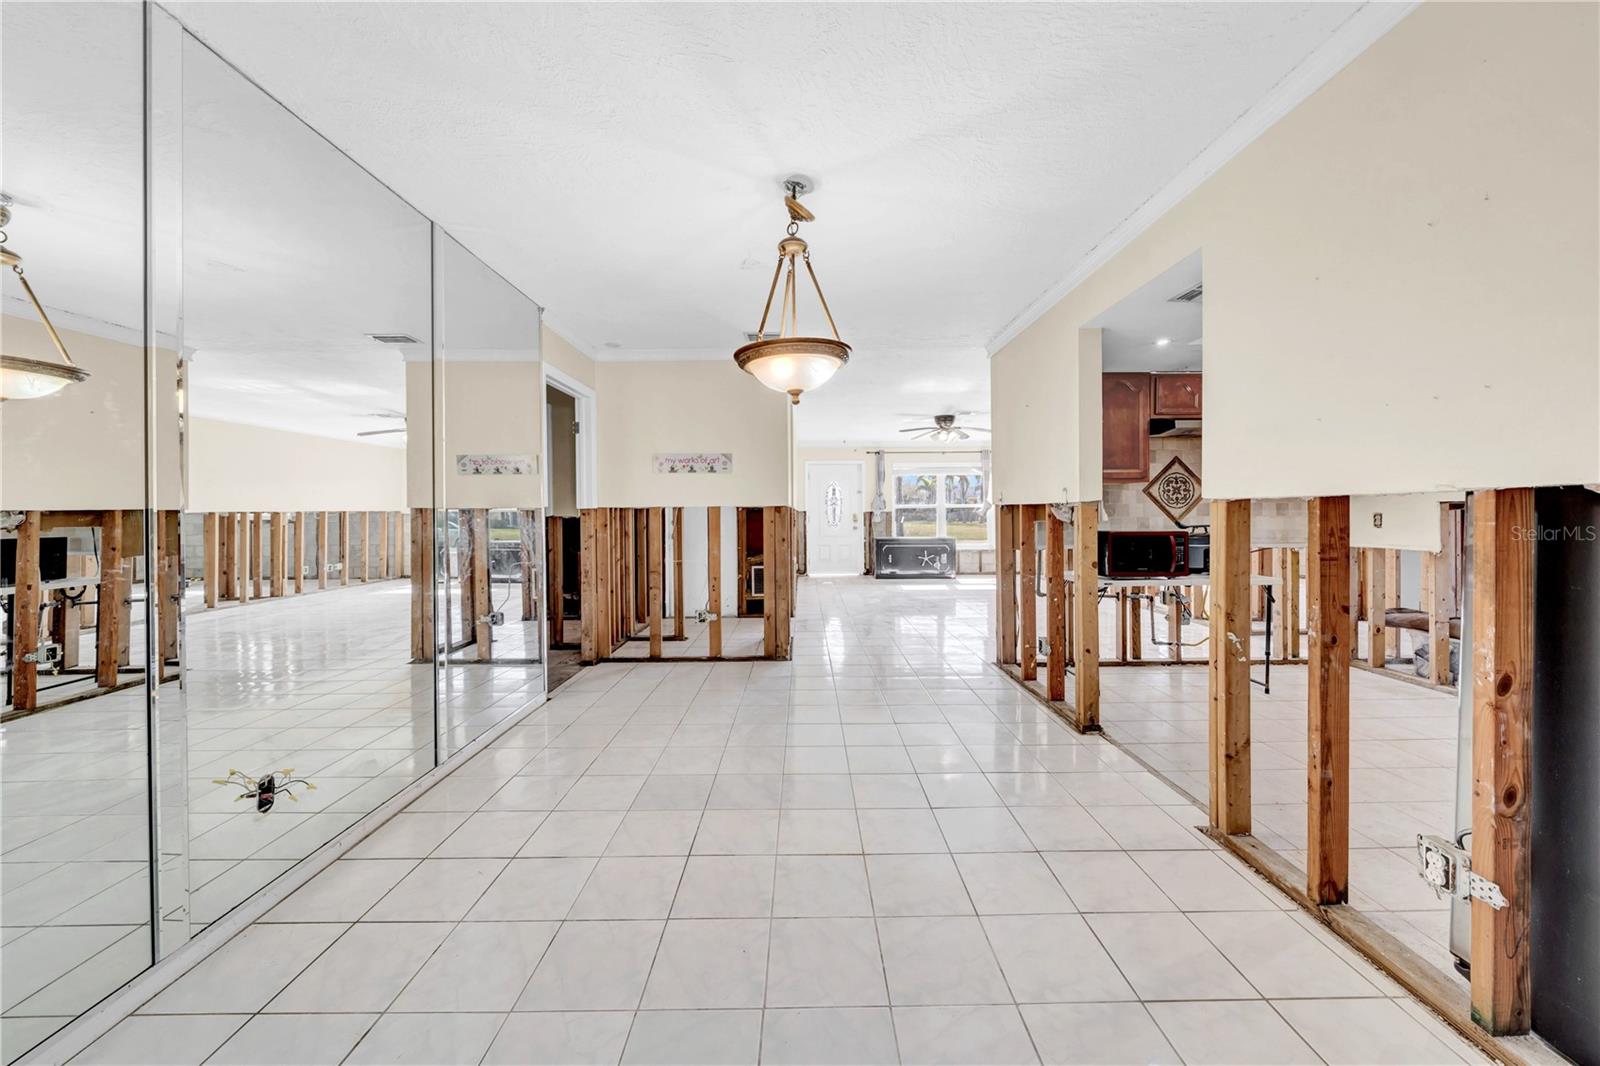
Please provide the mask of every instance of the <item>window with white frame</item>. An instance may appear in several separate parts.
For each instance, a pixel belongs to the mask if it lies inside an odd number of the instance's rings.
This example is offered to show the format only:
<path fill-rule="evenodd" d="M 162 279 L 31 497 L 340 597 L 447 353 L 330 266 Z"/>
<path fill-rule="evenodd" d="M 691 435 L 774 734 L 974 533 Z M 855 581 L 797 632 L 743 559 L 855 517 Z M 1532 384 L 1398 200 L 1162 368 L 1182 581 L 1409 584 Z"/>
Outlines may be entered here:
<path fill-rule="evenodd" d="M 978 466 L 917 466 L 896 466 L 893 477 L 891 505 L 894 535 L 907 537 L 926 536 L 950 537 L 965 547 L 987 546 L 992 543 L 991 512 L 985 505 L 987 490 L 981 470 Z"/>

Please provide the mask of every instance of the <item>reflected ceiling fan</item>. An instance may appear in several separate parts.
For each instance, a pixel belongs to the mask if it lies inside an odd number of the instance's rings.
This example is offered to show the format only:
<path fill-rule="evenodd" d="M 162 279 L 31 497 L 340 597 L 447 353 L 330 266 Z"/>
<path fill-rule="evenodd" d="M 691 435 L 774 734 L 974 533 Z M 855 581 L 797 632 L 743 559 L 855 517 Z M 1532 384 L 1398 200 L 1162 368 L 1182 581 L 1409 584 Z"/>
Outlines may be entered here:
<path fill-rule="evenodd" d="M 397 428 L 380 429 L 360 431 L 355 434 L 359 437 L 370 437 L 383 435 L 404 434 L 408 431 L 405 425 L 406 415 L 402 412 L 391 410 L 368 412 L 365 417 L 384 419 L 397 419 L 403 424 Z"/>
<path fill-rule="evenodd" d="M 947 414 L 938 414 L 933 416 L 933 426 L 917 426 L 900 430 L 901 433 L 917 434 L 910 440 L 921 440 L 928 439 L 944 442 L 970 439 L 972 433 L 987 434 L 991 432 L 988 427 L 974 426 L 956 426 L 957 418 L 973 412 L 958 412 Z"/>

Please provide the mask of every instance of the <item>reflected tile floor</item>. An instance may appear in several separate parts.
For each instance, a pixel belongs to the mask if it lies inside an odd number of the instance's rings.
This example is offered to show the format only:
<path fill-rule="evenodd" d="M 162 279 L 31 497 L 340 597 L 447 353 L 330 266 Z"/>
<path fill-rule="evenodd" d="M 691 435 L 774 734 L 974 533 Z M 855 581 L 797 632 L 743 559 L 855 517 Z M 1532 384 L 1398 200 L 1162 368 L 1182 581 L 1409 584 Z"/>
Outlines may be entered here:
<path fill-rule="evenodd" d="M 800 582 L 793 663 L 611 664 L 585 670 L 483 752 L 88 1049 L 77 1062 L 810 1063 L 1453 1062 L 1479 1058 L 1392 984 L 1194 831 L 1197 808 L 1102 739 L 1075 736 L 988 665 L 993 581 L 917 582 L 809 578 Z"/>
<path fill-rule="evenodd" d="M 164 720 L 164 728 L 187 729 L 188 804 L 188 897 L 170 898 L 182 878 L 164 878 L 164 937 L 197 932 L 435 765 L 433 670 L 409 665 L 409 587 L 405 581 L 385 581 L 206 611 L 192 595 L 187 623 L 187 721 Z M 150 965 L 146 722 L 143 690 L 135 687 L 63 706 L 0 726 L 0 916 L 4 937 L 0 963 L 4 1016 L 0 1026 L 0 1058 L 9 1061 Z M 543 696 L 538 665 L 451 665 L 441 680 L 442 742 L 452 750 Z M 213 783 L 235 767 L 253 775 L 288 766 L 319 786 L 263 816 L 236 800 L 238 789 Z"/>

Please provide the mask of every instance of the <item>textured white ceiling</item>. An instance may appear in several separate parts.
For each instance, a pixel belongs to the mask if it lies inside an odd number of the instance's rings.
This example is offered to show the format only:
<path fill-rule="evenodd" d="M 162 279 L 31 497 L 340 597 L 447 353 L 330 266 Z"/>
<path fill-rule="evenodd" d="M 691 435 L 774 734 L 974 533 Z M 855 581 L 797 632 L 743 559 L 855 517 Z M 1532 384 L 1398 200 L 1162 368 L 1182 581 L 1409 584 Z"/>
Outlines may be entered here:
<path fill-rule="evenodd" d="M 192 29 L 548 309 L 551 324 L 596 356 L 629 358 L 724 357 L 755 324 L 783 220 L 775 183 L 795 170 L 817 176 L 821 187 L 808 201 L 820 218 L 805 231 L 844 337 L 856 346 L 851 365 L 799 410 L 798 440 L 897 440 L 903 412 L 989 409 L 982 348 L 1330 40 L 1360 4 L 512 4 L 179 2 L 169 5 Z"/>

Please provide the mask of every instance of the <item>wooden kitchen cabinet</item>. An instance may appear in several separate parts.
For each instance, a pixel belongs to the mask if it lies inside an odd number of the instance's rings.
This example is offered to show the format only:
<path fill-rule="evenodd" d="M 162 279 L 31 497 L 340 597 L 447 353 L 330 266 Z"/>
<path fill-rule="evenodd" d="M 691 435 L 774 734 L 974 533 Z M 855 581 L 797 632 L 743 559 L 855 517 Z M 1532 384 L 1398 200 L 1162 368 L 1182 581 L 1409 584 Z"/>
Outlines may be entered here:
<path fill-rule="evenodd" d="M 1151 375 L 1153 382 L 1153 397 L 1152 418 L 1195 419 L 1202 417 L 1202 375 L 1198 373 L 1155 373 Z"/>
<path fill-rule="evenodd" d="M 1152 416 L 1152 375 L 1148 373 L 1104 373 L 1102 377 L 1103 404 L 1102 413 L 1103 452 L 1102 456 L 1103 480 L 1109 482 L 1145 481 L 1149 478 L 1150 456 L 1149 421 Z"/>

